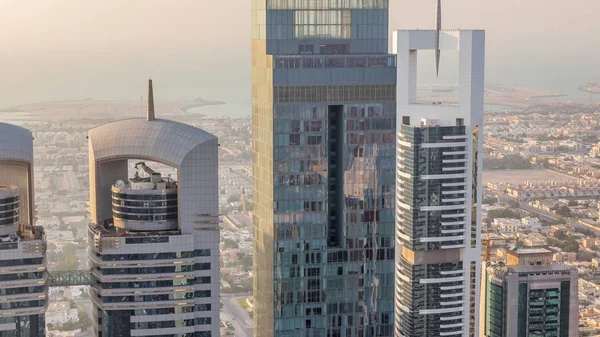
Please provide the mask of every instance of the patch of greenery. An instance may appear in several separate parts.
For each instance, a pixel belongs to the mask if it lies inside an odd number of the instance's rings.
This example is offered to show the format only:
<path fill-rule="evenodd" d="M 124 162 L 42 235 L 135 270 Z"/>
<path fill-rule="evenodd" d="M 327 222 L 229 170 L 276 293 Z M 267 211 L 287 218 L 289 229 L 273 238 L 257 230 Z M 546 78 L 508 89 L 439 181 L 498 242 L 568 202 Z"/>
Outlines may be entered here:
<path fill-rule="evenodd" d="M 224 248 L 227 249 L 235 249 L 239 248 L 239 246 L 237 242 L 232 239 L 227 238 L 225 239 L 224 240 Z"/>
<path fill-rule="evenodd" d="M 580 233 L 586 236 L 593 237 L 597 237 L 597 234 L 593 231 L 591 229 L 583 228 L 575 228 L 575 232 Z"/>
<path fill-rule="evenodd" d="M 61 259 L 56 263 L 55 268 L 58 271 L 64 271 L 77 270 L 79 262 L 76 253 L 76 246 L 72 244 L 68 243 L 63 246 L 62 250 Z"/>
<path fill-rule="evenodd" d="M 561 205 L 563 206 L 559 206 L 555 211 L 556 214 L 562 217 L 571 217 L 571 211 L 569 207 L 567 206 Z"/>
<path fill-rule="evenodd" d="M 517 211 L 509 210 L 511 209 L 498 209 L 488 211 L 487 216 L 488 220 L 490 223 L 496 218 L 504 218 L 521 219 L 521 214 Z"/>
<path fill-rule="evenodd" d="M 499 201 L 498 200 L 496 197 L 484 197 L 482 200 L 482 204 L 494 205 L 495 204 Z"/>
<path fill-rule="evenodd" d="M 567 235 L 565 240 L 548 238 L 548 244 L 555 246 L 566 252 L 573 252 L 578 253 L 580 249 L 579 246 L 579 242 L 573 237 L 569 235 Z M 560 237 L 565 237 L 561 235 L 560 235 Z M 556 238 L 556 234 L 555 232 L 555 236 Z"/>
<path fill-rule="evenodd" d="M 498 158 L 484 158 L 483 164 L 485 170 L 495 170 L 518 169 L 528 169 L 532 166 L 530 161 L 528 158 L 524 158 L 517 154 L 513 154 L 511 155 L 507 155 L 500 159 Z"/>
<path fill-rule="evenodd" d="M 236 300 L 241 307 L 245 310 L 248 310 L 249 306 L 247 302 L 245 297 L 241 298 L 239 298 Z"/>

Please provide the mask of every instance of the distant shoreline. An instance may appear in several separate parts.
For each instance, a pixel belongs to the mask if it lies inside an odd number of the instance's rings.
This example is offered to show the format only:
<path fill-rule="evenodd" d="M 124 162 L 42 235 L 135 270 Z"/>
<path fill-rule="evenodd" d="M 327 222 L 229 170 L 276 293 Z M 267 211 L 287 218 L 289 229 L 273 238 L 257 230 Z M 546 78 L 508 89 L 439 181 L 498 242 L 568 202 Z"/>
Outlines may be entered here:
<path fill-rule="evenodd" d="M 39 102 L 19 105 L 8 108 L 0 109 L 0 119 L 12 121 L 56 121 L 79 120 L 89 119 L 94 120 L 102 119 L 117 120 L 127 118 L 144 117 L 146 108 L 145 102 L 141 100 L 89 99 L 80 100 L 66 100 Z M 156 100 L 155 104 L 157 112 L 157 117 L 164 116 L 179 116 L 192 115 L 204 117 L 207 114 L 201 113 L 197 113 L 190 111 L 195 108 L 211 106 L 223 105 L 227 103 L 220 101 L 210 101 L 197 98 L 198 99 L 178 100 Z"/>
<path fill-rule="evenodd" d="M 582 92 L 598 95 L 600 95 L 600 91 L 597 91 L 590 89 L 586 86 L 581 86 L 577 88 L 579 89 L 578 90 Z"/>
<path fill-rule="evenodd" d="M 532 96 L 529 98 L 536 99 L 553 98 L 567 97 L 569 95 L 563 94 L 547 94 L 549 95 L 544 95 Z"/>
<path fill-rule="evenodd" d="M 180 108 L 178 112 L 182 113 L 183 114 L 188 114 L 190 109 L 207 106 L 214 105 L 223 105 L 227 103 L 220 101 L 203 101 L 202 104 L 198 103 L 185 106 Z"/>

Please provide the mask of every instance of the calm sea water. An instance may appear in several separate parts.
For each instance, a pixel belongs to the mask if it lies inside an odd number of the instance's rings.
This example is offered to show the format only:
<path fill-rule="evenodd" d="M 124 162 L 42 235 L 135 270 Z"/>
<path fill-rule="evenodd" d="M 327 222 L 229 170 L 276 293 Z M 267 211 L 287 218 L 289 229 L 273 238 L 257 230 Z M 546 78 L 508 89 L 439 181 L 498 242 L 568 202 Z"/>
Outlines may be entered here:
<path fill-rule="evenodd" d="M 193 108 L 188 110 L 188 114 L 201 114 L 207 117 L 214 118 L 243 118 L 250 117 L 251 113 L 251 103 L 250 102 L 246 103 L 229 103 L 217 105 L 211 105 Z"/>
<path fill-rule="evenodd" d="M 244 76 L 243 80 L 234 81 L 234 85 L 228 85 L 222 82 L 230 82 L 225 79 L 213 82 L 214 86 L 207 86 L 199 87 L 197 82 L 187 81 L 180 81 L 178 87 L 163 87 L 160 91 L 162 99 L 187 99 L 199 97 L 208 100 L 219 100 L 227 104 L 206 106 L 190 109 L 188 113 L 205 115 L 212 118 L 219 117 L 242 118 L 251 116 L 251 106 L 249 84 L 250 80 Z M 600 81 L 600 66 L 589 72 L 569 72 L 563 69 L 559 72 L 553 72 L 551 68 L 541 68 L 535 69 L 522 69 L 524 75 L 517 78 L 509 74 L 518 71 L 513 68 L 509 69 L 508 74 L 504 76 L 495 71 L 485 77 L 490 83 L 546 90 L 566 95 L 562 97 L 543 99 L 548 102 L 571 101 L 590 103 L 590 94 L 578 91 L 578 87 L 588 82 Z M 0 121 L 16 121 L 29 119 L 27 113 L 17 112 L 0 112 Z M 81 99 L 89 96 L 71 97 L 66 89 L 62 95 L 50 97 L 46 100 Z M 503 111 L 510 108 L 490 105 L 485 107 L 487 111 Z M 600 102 L 600 95 L 592 95 L 592 102 Z M 418 83 L 423 84 L 429 83 L 432 79 L 432 75 Z M 436 84 L 455 84 L 450 78 L 447 83 L 430 83 Z M 112 98 L 116 99 L 132 99 L 128 96 Z M 105 88 L 98 88 L 99 92 L 109 90 Z M 127 88 L 114 88 L 112 89 L 122 89 L 125 93 Z M 0 108 L 6 108 L 6 105 L 0 105 Z M 30 102 L 22 102 L 18 104 L 24 104 Z M 107 94 L 103 97 L 112 97 Z M 37 102 L 45 99 L 38 99 Z"/>
<path fill-rule="evenodd" d="M 249 118 L 251 113 L 251 107 L 250 103 L 246 104 L 240 103 L 236 103 L 232 104 L 212 105 L 199 107 L 188 110 L 188 113 L 193 114 L 201 114 L 207 117 L 214 118 Z M 520 109 L 496 105 L 485 105 L 485 111 L 496 112 L 503 111 L 520 111 Z"/>

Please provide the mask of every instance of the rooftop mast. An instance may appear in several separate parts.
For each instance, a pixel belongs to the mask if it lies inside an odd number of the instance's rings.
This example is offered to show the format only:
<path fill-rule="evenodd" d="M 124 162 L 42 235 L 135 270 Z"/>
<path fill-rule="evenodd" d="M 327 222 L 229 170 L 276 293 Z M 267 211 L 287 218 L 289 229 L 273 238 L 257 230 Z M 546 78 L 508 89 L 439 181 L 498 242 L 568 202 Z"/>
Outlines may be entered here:
<path fill-rule="evenodd" d="M 441 53 L 440 48 L 440 36 L 442 27 L 441 10 L 441 0 L 437 0 L 436 13 L 435 29 L 436 47 L 435 51 L 436 63 L 436 76 L 440 77 L 439 76 L 439 70 Z"/>
<path fill-rule="evenodd" d="M 152 79 L 149 79 L 148 93 L 147 114 L 147 121 L 151 121 L 155 120 L 155 112 L 154 107 L 153 90 Z"/>

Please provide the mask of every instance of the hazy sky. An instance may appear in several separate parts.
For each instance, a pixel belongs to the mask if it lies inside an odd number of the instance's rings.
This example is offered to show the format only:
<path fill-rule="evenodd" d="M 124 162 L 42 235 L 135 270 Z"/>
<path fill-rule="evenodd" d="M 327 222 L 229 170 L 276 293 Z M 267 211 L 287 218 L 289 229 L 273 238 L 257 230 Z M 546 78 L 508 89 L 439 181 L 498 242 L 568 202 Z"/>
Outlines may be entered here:
<path fill-rule="evenodd" d="M 151 76 L 156 82 L 156 97 L 161 98 L 190 98 L 199 97 L 245 103 L 250 100 L 249 77 L 250 53 L 250 0 L 0 0 L 0 108 L 37 101 L 88 98 L 137 98 L 144 93 L 146 79 Z M 600 36 L 600 21 L 596 18 L 600 10 L 600 0 L 446 0 L 444 4 L 444 28 L 482 28 L 487 30 L 488 64 L 487 82 L 521 85 L 567 91 L 586 81 L 600 81 Z M 431 28 L 433 24 L 434 0 L 391 0 L 390 28 Z"/>

